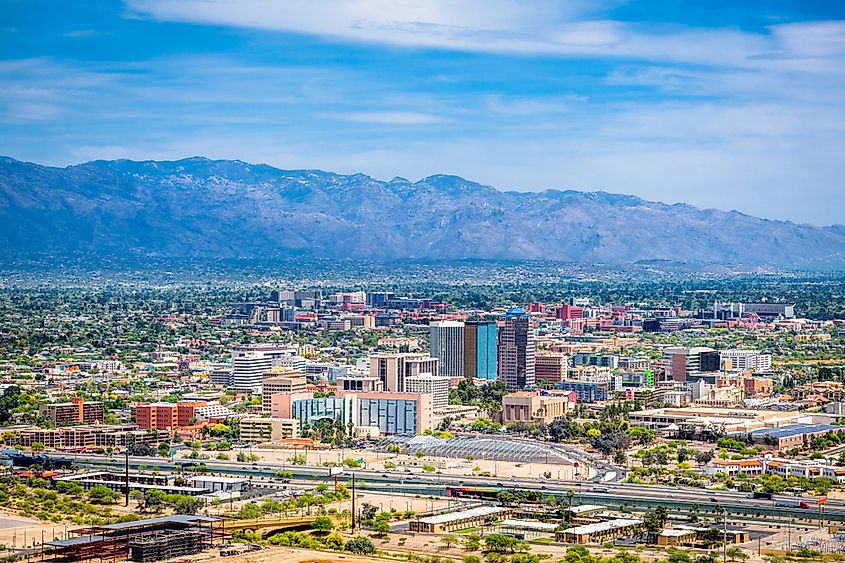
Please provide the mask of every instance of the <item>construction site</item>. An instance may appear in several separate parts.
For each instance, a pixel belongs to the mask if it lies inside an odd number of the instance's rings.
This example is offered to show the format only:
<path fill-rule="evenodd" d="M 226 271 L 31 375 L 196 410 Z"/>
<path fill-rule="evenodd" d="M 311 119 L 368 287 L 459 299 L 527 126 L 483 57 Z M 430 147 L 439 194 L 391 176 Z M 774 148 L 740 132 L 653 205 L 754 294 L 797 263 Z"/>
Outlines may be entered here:
<path fill-rule="evenodd" d="M 42 558 L 48 557 L 52 560 L 64 562 L 93 560 L 104 561 L 123 561 L 128 559 L 141 562 L 159 561 L 202 552 L 222 543 L 226 536 L 225 527 L 222 521 L 216 518 L 192 515 L 173 515 L 108 525 L 87 527 L 71 531 L 77 536 L 63 540 L 45 542 Z"/>
<path fill-rule="evenodd" d="M 129 543 L 130 557 L 131 561 L 141 563 L 148 563 L 165 560 L 170 560 L 175 557 L 200 553 L 210 548 L 207 536 L 197 530 L 185 530 L 181 531 L 165 531 L 154 533 L 133 539 Z"/>

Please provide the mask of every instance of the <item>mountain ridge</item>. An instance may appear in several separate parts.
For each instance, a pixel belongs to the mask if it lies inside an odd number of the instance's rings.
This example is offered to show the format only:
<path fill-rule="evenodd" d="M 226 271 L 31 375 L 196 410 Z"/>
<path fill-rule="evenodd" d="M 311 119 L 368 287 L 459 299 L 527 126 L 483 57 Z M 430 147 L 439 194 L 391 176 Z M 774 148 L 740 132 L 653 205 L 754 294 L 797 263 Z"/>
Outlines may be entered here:
<path fill-rule="evenodd" d="M 504 191 L 453 175 L 435 174 L 414 182 L 399 176 L 385 182 L 363 174 L 344 175 L 315 169 L 285 170 L 262 164 L 194 157 L 171 161 L 97 160 L 64 167 L 51 167 L 0 156 L 0 242 L 14 253 L 73 253 L 232 257 L 313 257 L 379 259 L 552 259 L 565 261 L 622 264 L 648 260 L 669 260 L 696 263 L 737 263 L 757 265 L 845 267 L 845 225 L 818 226 L 755 217 L 735 210 L 701 209 L 685 203 L 668 204 L 610 192 L 547 189 L 539 192 Z"/>

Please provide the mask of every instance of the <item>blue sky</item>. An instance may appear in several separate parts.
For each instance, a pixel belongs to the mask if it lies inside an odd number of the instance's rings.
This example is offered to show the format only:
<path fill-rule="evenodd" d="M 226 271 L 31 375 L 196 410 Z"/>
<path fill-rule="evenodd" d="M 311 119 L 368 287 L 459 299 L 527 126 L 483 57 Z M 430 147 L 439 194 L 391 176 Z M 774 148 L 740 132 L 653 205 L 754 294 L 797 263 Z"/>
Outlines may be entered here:
<path fill-rule="evenodd" d="M 821 224 L 845 223 L 845 3 L 761 0 L 753 2 L 478 0 L 312 0 L 171 0 L 79 1 L 0 0 L 0 154 L 60 166 L 98 158 L 172 159 L 195 155 L 263 162 L 283 168 L 319 168 L 345 173 L 363 172 L 385 180 L 398 175 L 414 180 L 435 173 L 453 173 L 503 189 L 528 190 L 561 188 L 629 193 L 649 199 L 737 210 L 769 218 Z"/>

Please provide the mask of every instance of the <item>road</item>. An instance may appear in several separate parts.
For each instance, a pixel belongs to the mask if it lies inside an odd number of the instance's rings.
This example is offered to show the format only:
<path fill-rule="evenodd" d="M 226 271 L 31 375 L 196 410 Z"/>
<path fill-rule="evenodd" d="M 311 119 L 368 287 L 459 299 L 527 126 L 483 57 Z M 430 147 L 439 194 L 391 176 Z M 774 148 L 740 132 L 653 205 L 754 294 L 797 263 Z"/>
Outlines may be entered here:
<path fill-rule="evenodd" d="M 374 471 L 363 469 L 348 470 L 339 479 L 346 481 L 354 473 L 357 486 L 364 490 L 414 494 L 425 496 L 446 496 L 446 487 L 455 486 L 497 488 L 514 492 L 528 490 L 538 491 L 547 497 L 565 496 L 569 490 L 575 492 L 574 503 L 579 504 L 597 504 L 618 508 L 624 506 L 632 509 L 651 510 L 661 504 L 673 514 L 685 514 L 696 504 L 703 515 L 713 515 L 719 506 L 734 518 L 773 524 L 784 524 L 794 520 L 816 522 L 820 515 L 814 497 L 783 497 L 792 500 L 804 500 L 810 505 L 809 509 L 778 506 L 772 501 L 748 498 L 743 492 L 715 491 L 693 488 L 613 483 L 608 484 L 591 481 L 567 481 L 550 479 L 524 478 L 499 479 L 484 477 Z M 179 471 L 184 463 L 204 463 L 208 468 L 207 473 L 268 479 L 274 478 L 277 471 L 289 471 L 296 480 L 330 480 L 328 468 L 262 462 L 258 464 L 207 460 L 195 462 L 154 457 L 131 457 L 129 466 L 134 469 L 163 469 Z M 110 457 L 105 455 L 48 453 L 48 457 L 73 459 L 79 467 L 122 469 L 124 464 L 122 456 Z M 831 499 L 824 506 L 824 520 L 832 522 L 845 522 L 845 501 Z"/>

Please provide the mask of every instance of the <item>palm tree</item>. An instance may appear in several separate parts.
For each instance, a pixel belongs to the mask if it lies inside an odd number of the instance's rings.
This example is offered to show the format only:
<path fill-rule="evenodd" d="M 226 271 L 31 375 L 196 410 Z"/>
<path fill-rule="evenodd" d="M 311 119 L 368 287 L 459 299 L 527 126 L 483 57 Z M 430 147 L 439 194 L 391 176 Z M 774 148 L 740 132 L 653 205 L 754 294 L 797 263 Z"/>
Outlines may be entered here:
<path fill-rule="evenodd" d="M 738 559 L 744 561 L 748 559 L 749 555 L 745 551 L 735 545 L 727 549 L 726 553 L 730 561 L 734 561 Z"/>
<path fill-rule="evenodd" d="M 572 520 L 572 503 L 575 495 L 574 490 L 570 489 L 566 492 L 566 496 L 568 501 L 568 508 L 566 516 L 566 521 L 569 522 Z"/>

